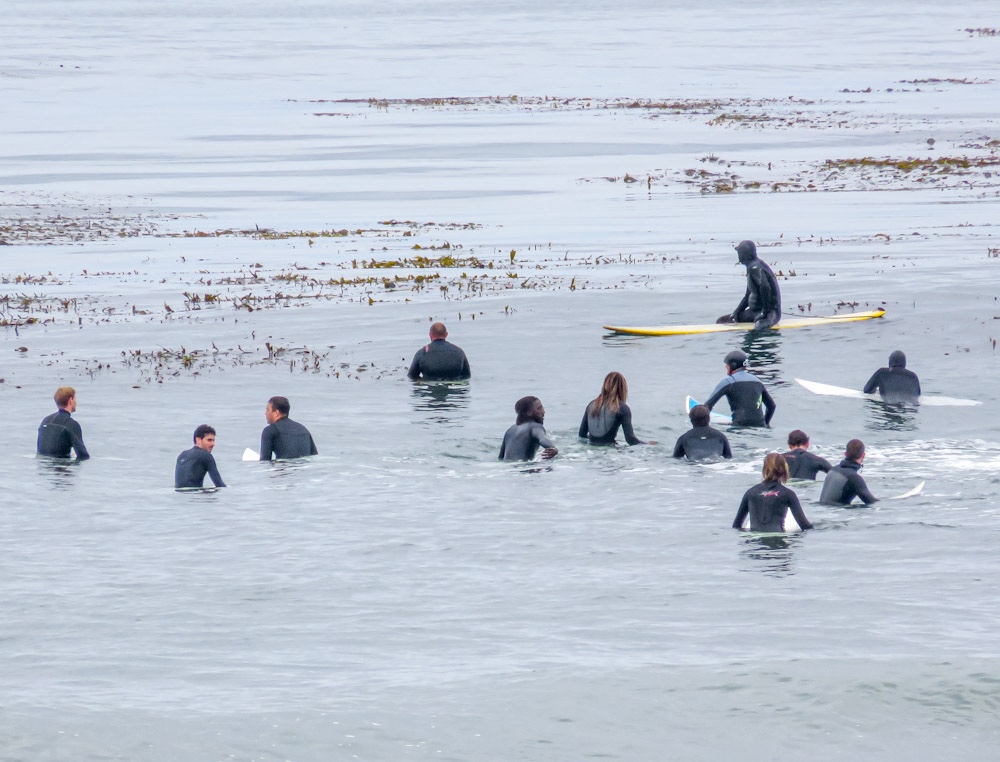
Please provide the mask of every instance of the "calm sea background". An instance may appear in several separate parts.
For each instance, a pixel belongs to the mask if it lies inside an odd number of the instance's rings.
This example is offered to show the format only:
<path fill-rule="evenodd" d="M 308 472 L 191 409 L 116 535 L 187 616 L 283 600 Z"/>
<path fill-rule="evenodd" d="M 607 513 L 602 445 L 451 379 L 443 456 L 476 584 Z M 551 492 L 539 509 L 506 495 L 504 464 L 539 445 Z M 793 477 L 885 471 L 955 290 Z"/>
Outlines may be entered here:
<path fill-rule="evenodd" d="M 391 295 L 378 288 L 276 309 L 184 309 L 183 292 L 247 269 L 345 275 L 352 259 L 413 257 L 409 238 L 363 235 L 314 241 L 145 236 L 0 247 L 3 294 L 79 300 L 89 308 L 42 325 L 0 329 L 0 407 L 8 429 L 0 549 L 0 760 L 789 760 L 995 759 L 1000 741 L 999 635 L 1000 433 L 995 339 L 1000 338 L 997 178 L 988 175 L 948 189 L 900 186 L 832 192 L 707 194 L 669 179 L 719 159 L 762 166 L 850 157 L 939 157 L 1000 136 L 1000 38 L 961 31 L 998 25 L 995 2 L 614 2 L 184 2 L 4 0 L 0 75 L 0 212 L 11 214 L 142 215 L 166 230 L 383 228 L 386 220 L 438 223 L 412 240 L 511 265 L 518 284 L 471 298 L 437 288 Z M 741 495 L 793 427 L 810 432 L 814 450 L 835 461 L 850 437 L 869 444 L 864 473 L 877 496 L 898 494 L 926 479 L 921 496 L 857 511 L 817 506 L 818 486 L 798 490 L 816 531 L 770 541 L 729 529 Z M 736 305 L 744 286 L 732 245 L 753 238 L 783 279 L 786 311 L 887 307 L 885 320 L 761 337 L 612 338 L 601 324 L 705 323 Z M 741 346 L 779 403 L 773 430 L 733 433 L 734 461 L 698 466 L 670 459 L 673 442 L 687 427 L 683 396 L 706 397 L 722 375 L 722 355 Z M 894 411 L 874 402 L 810 396 L 795 377 L 858 388 L 899 347 L 929 393 L 978 399 L 983 406 Z M 767 113 L 807 112 L 801 126 L 708 125 L 709 115 L 543 106 L 543 98 L 767 100 Z M 591 449 L 575 439 L 581 413 L 611 369 L 627 375 L 637 432 L 659 446 Z M 316 438 L 320 457 L 279 465 L 240 462 L 243 447 L 257 447 L 267 397 L 282 393 Z M 74 384 L 91 461 L 56 465 L 33 457 L 36 428 L 60 384 Z M 404 371 L 432 319 L 445 321 L 473 364 L 472 382 L 451 388 L 410 384 Z M 561 456 L 529 468 L 494 461 L 517 397 L 539 395 Z M 174 458 L 202 421 L 220 432 L 215 454 L 229 489 L 192 496 L 171 491 Z M 122 361 L 122 351 L 214 347 L 221 359 L 154 379 Z M 325 353 L 321 372 L 260 360 L 263 342 Z M 501 103 L 432 107 L 330 101 L 490 96 Z"/>

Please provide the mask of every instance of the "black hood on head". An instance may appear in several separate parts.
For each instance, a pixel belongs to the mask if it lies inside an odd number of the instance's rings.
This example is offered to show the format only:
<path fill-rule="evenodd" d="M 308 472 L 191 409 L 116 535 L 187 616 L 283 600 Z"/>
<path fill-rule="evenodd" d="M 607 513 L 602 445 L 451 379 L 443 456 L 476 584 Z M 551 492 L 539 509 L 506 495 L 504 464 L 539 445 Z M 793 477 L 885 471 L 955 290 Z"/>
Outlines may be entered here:
<path fill-rule="evenodd" d="M 740 263 L 747 264 L 757 257 L 755 242 L 748 240 L 744 240 L 738 244 L 735 248 L 738 254 Z"/>
<path fill-rule="evenodd" d="M 906 368 L 906 356 L 902 351 L 896 350 L 891 353 L 889 357 L 889 368 L 897 367 Z"/>

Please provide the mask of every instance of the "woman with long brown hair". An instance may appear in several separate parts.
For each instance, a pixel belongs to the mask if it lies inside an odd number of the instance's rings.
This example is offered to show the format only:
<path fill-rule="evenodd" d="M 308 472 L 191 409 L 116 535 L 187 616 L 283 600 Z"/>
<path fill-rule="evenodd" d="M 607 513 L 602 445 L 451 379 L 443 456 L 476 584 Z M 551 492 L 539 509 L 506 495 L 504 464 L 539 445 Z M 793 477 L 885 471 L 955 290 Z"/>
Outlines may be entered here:
<path fill-rule="evenodd" d="M 587 438 L 591 444 L 604 445 L 613 445 L 620 427 L 629 445 L 646 444 L 655 444 L 655 442 L 643 442 L 636 437 L 632 427 L 632 413 L 627 403 L 628 387 L 625 377 L 620 372 L 611 372 L 605 377 L 600 394 L 588 404 L 583 416 L 579 432 L 580 438 Z"/>
<path fill-rule="evenodd" d="M 732 527 L 741 530 L 748 514 L 750 518 L 750 530 L 758 532 L 784 532 L 786 514 L 790 510 L 799 527 L 804 530 L 809 529 L 813 526 L 806 517 L 795 492 L 784 485 L 788 478 L 788 466 L 783 456 L 778 453 L 770 453 L 765 457 L 762 472 L 763 482 L 747 490 L 743 497 Z"/>

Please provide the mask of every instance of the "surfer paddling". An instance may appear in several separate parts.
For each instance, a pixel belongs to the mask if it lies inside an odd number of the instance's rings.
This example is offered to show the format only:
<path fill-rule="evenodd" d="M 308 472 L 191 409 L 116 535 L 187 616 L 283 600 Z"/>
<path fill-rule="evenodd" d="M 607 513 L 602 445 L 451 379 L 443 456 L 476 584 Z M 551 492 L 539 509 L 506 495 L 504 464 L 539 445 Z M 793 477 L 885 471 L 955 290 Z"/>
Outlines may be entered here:
<path fill-rule="evenodd" d="M 757 257 L 756 245 L 753 241 L 744 240 L 735 247 L 740 263 L 746 267 L 747 285 L 745 295 L 733 312 L 718 319 L 716 323 L 753 323 L 754 330 L 763 330 L 778 324 L 781 314 L 780 292 L 776 278 L 771 268 Z"/>
<path fill-rule="evenodd" d="M 718 401 L 725 395 L 729 403 L 732 415 L 732 423 L 737 426 L 758 427 L 768 427 L 776 409 L 776 404 L 771 396 L 760 380 L 746 369 L 747 355 L 740 350 L 734 350 L 725 355 L 724 362 L 727 373 L 704 404 L 710 412 Z"/>
<path fill-rule="evenodd" d="M 789 476 L 787 464 L 783 456 L 777 453 L 770 453 L 765 457 L 762 472 L 763 481 L 745 492 L 732 526 L 736 529 L 742 529 L 748 514 L 750 519 L 750 530 L 758 532 L 785 532 L 785 518 L 789 509 L 802 531 L 814 527 L 806 517 L 795 492 L 784 485 Z"/>
<path fill-rule="evenodd" d="M 850 504 L 854 498 L 858 497 L 867 505 L 877 502 L 877 498 L 869 490 L 864 479 L 859 473 L 865 457 L 865 445 L 860 439 L 852 439 L 847 444 L 844 458 L 839 465 L 830 470 L 824 481 L 819 502 L 845 506 Z"/>
<path fill-rule="evenodd" d="M 888 367 L 881 368 L 875 372 L 863 388 L 863 393 L 868 394 L 878 392 L 884 401 L 890 403 L 905 403 L 914 404 L 918 403 L 921 393 L 921 389 L 918 376 L 913 372 L 906 369 L 906 356 L 901 350 L 894 350 L 889 357 Z"/>

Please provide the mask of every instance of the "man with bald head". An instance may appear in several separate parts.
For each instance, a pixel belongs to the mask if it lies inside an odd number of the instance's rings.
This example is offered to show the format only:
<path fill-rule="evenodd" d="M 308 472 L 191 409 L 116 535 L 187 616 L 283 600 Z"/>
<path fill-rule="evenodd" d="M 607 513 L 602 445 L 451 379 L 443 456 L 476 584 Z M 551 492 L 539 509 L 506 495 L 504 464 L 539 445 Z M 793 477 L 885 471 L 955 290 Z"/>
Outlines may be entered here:
<path fill-rule="evenodd" d="M 471 377 L 470 365 L 463 350 L 457 346 L 447 341 L 448 331 L 442 322 L 436 322 L 431 325 L 429 333 L 430 343 L 418 350 L 414 357 L 408 372 L 408 377 L 413 380 L 442 381 L 463 380 Z"/>

